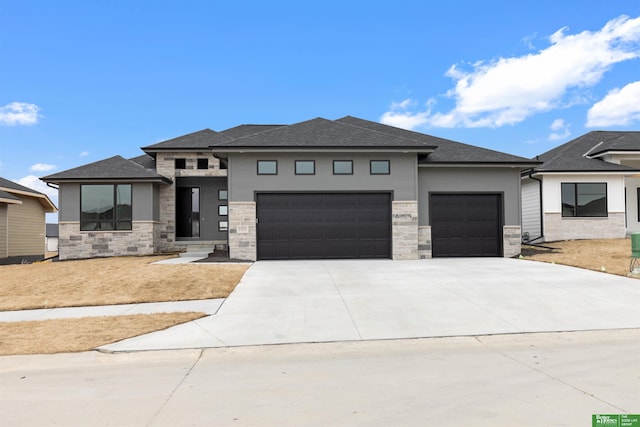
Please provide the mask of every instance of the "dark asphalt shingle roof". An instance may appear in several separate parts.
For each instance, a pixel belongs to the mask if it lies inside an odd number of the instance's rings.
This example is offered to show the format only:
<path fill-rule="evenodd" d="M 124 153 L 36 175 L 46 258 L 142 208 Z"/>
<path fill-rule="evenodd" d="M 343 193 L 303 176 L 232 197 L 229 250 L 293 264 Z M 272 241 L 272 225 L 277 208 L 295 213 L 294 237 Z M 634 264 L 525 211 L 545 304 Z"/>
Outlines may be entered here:
<path fill-rule="evenodd" d="M 0 190 L 0 199 L 21 201 L 20 200 L 20 198 L 16 196 L 5 191 Z"/>
<path fill-rule="evenodd" d="M 155 171 L 156 167 L 155 159 L 151 156 L 147 154 L 144 154 L 130 159 L 129 160 L 134 162 L 142 166 L 147 169 Z"/>
<path fill-rule="evenodd" d="M 123 179 L 132 180 L 140 180 L 156 182 L 162 181 L 169 182 L 168 179 L 152 171 L 147 169 L 134 161 L 125 159 L 120 156 L 113 156 L 113 157 L 64 171 L 41 178 L 44 182 L 55 182 L 69 180 L 90 180 L 94 179 L 103 180 L 119 180 Z"/>
<path fill-rule="evenodd" d="M 207 150 L 210 145 L 221 142 L 230 140 L 232 138 L 207 128 L 200 131 L 195 132 L 158 143 L 148 146 L 142 148 L 143 151 L 148 152 L 172 150 L 181 150 L 198 149 Z"/>
<path fill-rule="evenodd" d="M 393 148 L 407 148 L 422 149 L 429 151 L 434 148 L 430 143 L 413 139 L 408 139 L 401 136 L 394 135 L 322 118 L 314 119 L 286 126 L 281 126 L 259 133 L 214 144 L 212 148 L 265 148 L 269 147 L 276 148 Z"/>
<path fill-rule="evenodd" d="M 262 125 L 244 124 L 246 125 L 241 125 L 219 132 L 222 134 L 233 139 L 240 138 L 274 129 L 284 125 Z"/>
<path fill-rule="evenodd" d="M 383 133 L 397 136 L 423 142 L 421 143 L 437 146 L 436 150 L 421 161 L 421 164 L 452 163 L 532 163 L 531 159 L 529 159 L 475 146 L 403 129 L 357 118 L 351 116 L 347 116 L 337 120 L 337 122 L 351 124 L 351 125 L 373 130 Z"/>
<path fill-rule="evenodd" d="M 10 189 L 34 194 L 38 195 L 42 195 L 42 193 L 9 180 L 0 177 L 0 189 Z"/>
<path fill-rule="evenodd" d="M 592 131 L 542 154 L 537 157 L 543 164 L 535 168 L 539 171 L 555 172 L 588 171 L 598 172 L 615 171 L 632 171 L 637 169 L 633 167 L 606 162 L 598 158 L 587 157 L 608 151 L 640 151 L 640 132 L 622 132 Z"/>

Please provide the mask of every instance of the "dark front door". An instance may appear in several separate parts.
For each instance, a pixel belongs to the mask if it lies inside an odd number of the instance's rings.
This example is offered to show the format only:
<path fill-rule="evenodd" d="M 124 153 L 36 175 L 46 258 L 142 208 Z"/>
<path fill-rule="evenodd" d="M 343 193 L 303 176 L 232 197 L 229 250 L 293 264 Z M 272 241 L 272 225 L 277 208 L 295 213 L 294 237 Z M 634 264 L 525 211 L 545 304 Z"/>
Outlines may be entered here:
<path fill-rule="evenodd" d="M 176 199 L 176 227 L 177 237 L 200 237 L 200 189 L 197 187 L 178 187 Z"/>
<path fill-rule="evenodd" d="M 434 257 L 496 257 L 502 255 L 502 196 L 498 194 L 431 194 L 430 199 L 430 213 L 432 240 L 432 253 Z"/>
<path fill-rule="evenodd" d="M 257 249 L 258 259 L 265 260 L 271 259 L 390 258 L 391 254 L 391 202 L 389 193 L 312 193 L 306 194 L 294 193 L 282 194 L 257 194 Z"/>

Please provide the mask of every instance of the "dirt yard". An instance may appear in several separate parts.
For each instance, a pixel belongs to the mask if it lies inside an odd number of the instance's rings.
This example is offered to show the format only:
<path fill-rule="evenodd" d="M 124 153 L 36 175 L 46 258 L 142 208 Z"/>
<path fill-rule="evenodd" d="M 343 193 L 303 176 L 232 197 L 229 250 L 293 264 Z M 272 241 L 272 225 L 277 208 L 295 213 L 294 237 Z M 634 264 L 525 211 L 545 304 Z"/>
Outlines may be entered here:
<path fill-rule="evenodd" d="M 226 297 L 235 287 L 250 264 L 205 264 L 155 265 L 151 263 L 171 257 L 121 257 L 84 260 L 0 266 L 0 311 L 12 310 L 133 303 L 190 300 Z"/>
<path fill-rule="evenodd" d="M 631 252 L 631 239 L 604 239 L 602 240 L 577 240 L 545 243 L 541 245 L 549 248 L 522 245 L 522 255 L 524 259 L 567 265 L 624 276 L 628 276 Z"/>

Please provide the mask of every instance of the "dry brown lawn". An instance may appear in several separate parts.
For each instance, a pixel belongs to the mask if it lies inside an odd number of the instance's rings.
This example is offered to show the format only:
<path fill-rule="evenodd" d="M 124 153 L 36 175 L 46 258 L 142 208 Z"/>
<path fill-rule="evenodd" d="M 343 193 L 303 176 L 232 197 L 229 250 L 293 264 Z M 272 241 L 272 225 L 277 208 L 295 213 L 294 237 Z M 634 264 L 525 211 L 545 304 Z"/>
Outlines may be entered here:
<path fill-rule="evenodd" d="M 203 264 L 153 265 L 153 262 L 169 258 L 170 256 L 154 257 L 118 257 L 83 260 L 0 266 L 0 311 L 12 310 L 133 303 L 189 300 L 227 297 L 235 287 L 250 264 Z"/>
<path fill-rule="evenodd" d="M 604 239 L 602 240 L 575 240 L 546 243 L 542 245 L 555 249 L 548 249 L 523 245 L 522 256 L 526 259 L 537 261 L 550 262 L 572 266 L 624 276 L 628 276 L 631 252 L 631 239 Z"/>
<path fill-rule="evenodd" d="M 91 317 L 76 319 L 59 319 L 43 321 L 11 322 L 0 322 L 0 355 L 33 354 L 44 354 L 87 351 L 104 345 L 146 333 L 161 330 L 182 323 L 204 317 L 204 313 L 185 312 L 181 313 L 163 313 L 148 315 L 136 315 L 101 317 Z"/>
<path fill-rule="evenodd" d="M 0 266 L 0 311 L 45 308 L 188 300 L 227 297 L 235 287 L 250 264 L 203 264 L 151 265 L 156 261 L 171 258 L 171 256 L 151 257 L 124 257 Z M 205 316 L 203 313 L 159 313 L 161 314 L 94 317 L 21 322 L 0 322 L 0 355 L 71 352 L 84 351 L 124 339 L 160 330 Z"/>

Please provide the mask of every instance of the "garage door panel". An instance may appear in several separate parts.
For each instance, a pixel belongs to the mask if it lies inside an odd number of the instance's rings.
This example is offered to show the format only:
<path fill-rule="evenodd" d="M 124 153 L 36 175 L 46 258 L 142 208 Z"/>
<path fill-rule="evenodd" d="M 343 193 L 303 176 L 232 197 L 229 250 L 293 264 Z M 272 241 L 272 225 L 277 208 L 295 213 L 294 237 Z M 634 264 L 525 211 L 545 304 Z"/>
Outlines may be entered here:
<path fill-rule="evenodd" d="M 305 193 L 267 194 L 257 195 L 258 225 L 257 223 L 258 259 L 289 259 L 304 258 L 309 259 L 332 258 L 389 258 L 391 243 L 390 221 L 391 217 L 390 193 Z"/>
<path fill-rule="evenodd" d="M 458 257 L 501 256 L 502 248 L 501 194 L 431 194 L 430 199 L 430 209 L 433 257 Z"/>

